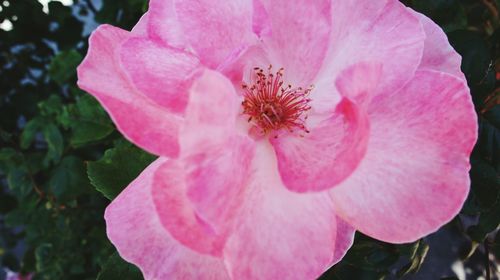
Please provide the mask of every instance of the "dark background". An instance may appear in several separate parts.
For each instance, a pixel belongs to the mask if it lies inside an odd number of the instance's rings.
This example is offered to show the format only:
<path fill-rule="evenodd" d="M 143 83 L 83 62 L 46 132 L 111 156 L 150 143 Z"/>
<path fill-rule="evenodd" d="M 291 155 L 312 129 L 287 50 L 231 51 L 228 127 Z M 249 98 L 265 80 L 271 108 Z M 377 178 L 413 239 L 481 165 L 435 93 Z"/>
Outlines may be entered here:
<path fill-rule="evenodd" d="M 0 280 L 5 278 L 4 268 L 34 274 L 34 279 L 142 279 L 136 268 L 121 260 L 106 237 L 103 213 L 105 207 L 154 157 L 141 151 L 122 138 L 106 114 L 92 97 L 76 88 L 76 68 L 86 52 L 88 35 L 100 22 L 130 29 L 147 9 L 147 0 L 74 0 L 70 7 L 57 2 L 49 2 L 45 8 L 35 0 L 0 0 L 0 83 Z M 466 75 L 479 118 L 479 140 L 471 158 L 472 189 L 461 214 L 438 232 L 412 244 L 394 245 L 379 242 L 357 233 L 355 244 L 343 261 L 324 274 L 321 279 L 438 279 L 498 279 L 500 251 L 498 228 L 500 221 L 500 88 L 500 61 L 499 0 L 415 0 L 402 2 L 430 17 L 445 30 L 453 46 L 463 57 L 462 69 Z"/>

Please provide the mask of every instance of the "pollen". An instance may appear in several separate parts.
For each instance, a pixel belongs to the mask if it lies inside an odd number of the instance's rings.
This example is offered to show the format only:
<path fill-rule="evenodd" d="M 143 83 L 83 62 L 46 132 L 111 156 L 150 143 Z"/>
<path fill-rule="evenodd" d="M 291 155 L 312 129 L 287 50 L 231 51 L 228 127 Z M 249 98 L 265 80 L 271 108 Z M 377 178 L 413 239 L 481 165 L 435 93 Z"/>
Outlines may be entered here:
<path fill-rule="evenodd" d="M 286 130 L 290 132 L 302 132 L 309 133 L 306 127 L 305 122 L 307 118 L 307 113 L 311 108 L 309 95 L 313 88 L 313 85 L 307 88 L 297 87 L 290 85 L 285 85 L 283 78 L 284 68 L 280 68 L 277 72 L 273 72 L 271 64 L 266 70 L 256 67 L 253 72 L 251 85 L 244 84 L 242 85 L 244 92 L 243 113 L 249 117 L 248 121 L 261 129 L 262 133 L 266 134 L 272 131 Z"/>

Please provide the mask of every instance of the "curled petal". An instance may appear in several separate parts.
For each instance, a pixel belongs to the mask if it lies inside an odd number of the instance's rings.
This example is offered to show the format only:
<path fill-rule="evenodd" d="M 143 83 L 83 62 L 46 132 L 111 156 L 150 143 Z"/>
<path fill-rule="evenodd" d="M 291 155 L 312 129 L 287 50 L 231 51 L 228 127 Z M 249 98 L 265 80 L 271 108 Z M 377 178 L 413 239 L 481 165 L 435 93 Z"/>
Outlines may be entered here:
<path fill-rule="evenodd" d="M 334 113 L 327 119 L 321 122 L 306 135 L 294 134 L 289 134 L 270 139 L 278 160 L 278 169 L 284 184 L 288 189 L 299 192 L 322 191 L 333 187 L 348 177 L 355 169 L 364 155 L 368 138 L 369 125 L 365 115 L 355 104 L 345 97 L 338 105 Z"/>
<path fill-rule="evenodd" d="M 400 91 L 378 96 L 371 101 L 368 112 L 370 120 L 371 131 L 366 154 L 356 171 L 346 180 L 330 191 L 333 199 L 337 214 L 355 228 L 365 234 L 384 241 L 395 243 L 411 242 L 436 230 L 455 216 L 461 208 L 469 190 L 469 157 L 477 136 L 477 126 L 475 114 L 468 89 L 464 81 L 444 73 L 426 70 L 417 72 L 413 80 Z"/>
<path fill-rule="evenodd" d="M 227 237 L 231 229 L 233 217 L 242 199 L 243 189 L 249 173 L 248 168 L 253 157 L 253 142 L 246 136 L 239 134 L 235 128 L 238 114 L 237 96 L 231 83 L 219 73 L 207 69 L 190 90 L 190 98 L 185 115 L 185 122 L 180 134 L 182 146 L 180 158 L 165 164 L 155 177 L 154 200 L 161 222 L 177 240 L 193 250 L 203 253 L 220 256 Z"/>
<path fill-rule="evenodd" d="M 80 88 L 90 93 L 101 103 L 125 137 L 142 148 L 154 154 L 174 157 L 178 155 L 180 147 L 177 140 L 179 128 L 182 120 L 135 90 L 128 80 L 119 62 L 119 48 L 130 36 L 128 32 L 108 25 L 103 25 L 91 34 L 88 54 L 78 69 L 78 84 Z"/>
<path fill-rule="evenodd" d="M 331 43 L 325 64 L 314 82 L 316 89 L 311 95 L 313 108 L 323 112 L 331 110 L 339 100 L 334 98 L 338 93 L 330 77 L 336 77 L 343 71 L 352 66 L 361 62 L 380 63 L 382 72 L 377 91 L 373 95 L 396 91 L 403 87 L 414 75 L 421 60 L 424 47 L 425 34 L 417 16 L 416 16 L 397 0 L 339 0 L 332 2 L 332 20 Z"/>
<path fill-rule="evenodd" d="M 135 25 L 131 31 L 132 34 L 136 36 L 140 36 L 147 37 L 148 35 L 148 30 L 149 16 L 149 12 L 146 12 L 140 19 L 138 23 Z"/>
<path fill-rule="evenodd" d="M 151 188 L 152 198 L 159 221 L 166 231 L 181 244 L 186 247 L 201 254 L 208 254 L 213 256 L 220 257 L 227 237 L 226 235 L 216 233 L 209 225 L 199 218 L 187 196 L 186 173 L 182 162 L 178 161 L 169 161 L 158 167 L 158 172 L 154 175 L 153 184 Z"/>
<path fill-rule="evenodd" d="M 378 88 L 380 84 L 380 80 L 382 79 L 382 64 L 377 62 L 360 62 L 349 67 L 339 74 L 335 82 L 336 88 L 341 95 L 352 100 L 358 106 L 364 110 L 370 102 Z"/>
<path fill-rule="evenodd" d="M 336 218 L 337 224 L 337 229 L 334 256 L 332 263 L 334 265 L 339 262 L 343 259 L 347 252 L 352 246 L 354 242 L 355 233 L 355 229 L 341 218 L 337 216 Z"/>
<path fill-rule="evenodd" d="M 188 98 L 188 90 L 200 70 L 198 59 L 192 55 L 183 51 L 159 44 L 147 38 L 131 38 L 123 44 L 120 52 L 122 65 L 132 82 L 139 91 L 161 105 L 176 113 L 183 112 L 186 106 Z"/>
<path fill-rule="evenodd" d="M 230 81 L 220 74 L 214 71 L 207 70 L 199 80 L 194 85 L 190 92 L 190 101 L 186 111 L 186 121 L 181 133 L 182 150 L 181 159 L 185 167 L 188 196 L 200 218 L 212 227 L 215 232 L 222 234 L 229 229 L 232 218 L 242 199 L 243 190 L 249 176 L 249 167 L 253 158 L 254 142 L 246 135 L 237 130 L 237 120 L 240 114 L 238 109 L 241 103 Z"/>
<path fill-rule="evenodd" d="M 161 158 L 153 163 L 118 196 L 107 208 L 105 214 L 108 237 L 116 247 L 121 256 L 126 260 L 136 264 L 141 270 L 146 279 L 190 279 L 213 280 L 230 280 L 222 260 L 218 258 L 193 251 L 179 243 L 163 226 L 160 222 L 157 210 L 154 206 L 152 188 L 153 178 L 161 166 L 168 163 L 168 160 Z"/>

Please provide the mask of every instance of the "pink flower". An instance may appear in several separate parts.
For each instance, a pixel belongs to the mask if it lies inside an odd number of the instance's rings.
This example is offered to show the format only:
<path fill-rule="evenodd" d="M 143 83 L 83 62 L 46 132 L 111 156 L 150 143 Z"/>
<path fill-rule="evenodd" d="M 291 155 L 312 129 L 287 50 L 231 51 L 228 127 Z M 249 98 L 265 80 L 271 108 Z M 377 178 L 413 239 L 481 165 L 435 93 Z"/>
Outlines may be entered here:
<path fill-rule="evenodd" d="M 97 98 L 106 109 L 124 136 L 142 148 L 159 156 L 106 210 L 107 234 L 123 258 L 139 266 L 147 279 L 314 279 L 342 258 L 352 243 L 355 230 L 386 242 L 401 243 L 414 241 L 438 229 L 458 213 L 469 191 L 469 156 L 476 138 L 476 117 L 464 76 L 460 71 L 460 57 L 449 45 L 444 33 L 429 19 L 405 7 L 396 0 L 236 0 L 232 1 L 202 0 L 151 0 L 149 9 L 131 33 L 105 24 L 91 35 L 89 53 L 78 70 L 79 86 Z"/>

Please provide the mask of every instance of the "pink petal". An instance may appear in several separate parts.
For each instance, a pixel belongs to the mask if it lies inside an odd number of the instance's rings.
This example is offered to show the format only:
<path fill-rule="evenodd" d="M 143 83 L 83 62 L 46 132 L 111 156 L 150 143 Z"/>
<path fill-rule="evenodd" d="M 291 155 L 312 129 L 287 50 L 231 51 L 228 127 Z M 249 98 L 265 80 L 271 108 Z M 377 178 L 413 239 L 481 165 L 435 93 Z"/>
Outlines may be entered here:
<path fill-rule="evenodd" d="M 220 257 L 222 250 L 227 238 L 227 232 L 217 233 L 198 216 L 187 195 L 186 172 L 182 162 L 173 160 L 173 161 L 166 162 L 159 166 L 152 183 L 152 202 L 155 207 L 155 212 L 164 230 L 169 232 L 172 237 L 185 247 L 202 254 L 208 254 L 213 256 Z"/>
<path fill-rule="evenodd" d="M 189 102 L 184 115 L 186 122 L 183 128 L 184 139 L 183 140 L 185 146 L 187 141 L 190 145 L 182 149 L 188 153 L 194 144 L 192 140 L 204 140 L 213 142 L 232 133 L 236 133 L 236 123 L 240 113 L 241 99 L 236 93 L 233 84 L 224 76 L 216 71 L 205 69 L 200 75 L 198 79 L 194 82 L 189 90 Z"/>
<path fill-rule="evenodd" d="M 265 65 L 269 66 L 269 59 L 266 52 L 261 45 L 253 45 L 238 50 L 225 60 L 217 69 L 217 71 L 221 72 L 235 84 L 235 86 L 240 87 L 244 83 L 241 81 L 251 81 L 252 74 L 256 65 Z"/>
<path fill-rule="evenodd" d="M 423 15 L 416 12 L 413 12 L 418 16 L 426 34 L 426 36 L 423 57 L 420 65 L 420 69 L 426 69 L 449 73 L 465 80 L 465 77 L 461 70 L 461 56 L 453 49 L 448 40 L 446 35 L 442 29 L 430 19 Z"/>
<path fill-rule="evenodd" d="M 328 111 L 335 106 L 336 101 L 330 97 L 338 94 L 332 82 L 332 77 L 336 77 L 343 71 L 351 66 L 362 62 L 379 63 L 382 67 L 382 73 L 379 88 L 373 95 L 381 93 L 397 91 L 407 83 L 413 76 L 421 60 L 424 44 L 425 34 L 417 17 L 397 0 L 339 0 L 332 2 L 332 26 L 331 47 L 325 60 L 327 62 L 314 83 L 316 87 L 311 96 L 315 110 L 320 111 Z"/>
<path fill-rule="evenodd" d="M 353 103 L 348 99 L 344 98 L 330 117 L 311 129 L 310 133 L 305 135 L 296 134 L 286 134 L 270 140 L 274 148 L 278 161 L 278 168 L 283 182 L 288 189 L 299 192 L 322 191 L 333 187 L 345 179 L 355 170 L 365 153 L 369 130 L 369 125 L 363 112 Z"/>
<path fill-rule="evenodd" d="M 161 158 L 152 164 L 119 195 L 106 209 L 105 216 L 107 227 L 107 235 L 124 259 L 137 265 L 141 270 L 146 279 L 188 279 L 219 280 L 230 279 L 226 271 L 222 260 L 208 255 L 204 255 L 193 251 L 183 246 L 168 233 L 160 223 L 154 204 L 151 190 L 154 174 L 158 172 L 159 167 L 167 163 L 166 159 Z"/>
<path fill-rule="evenodd" d="M 224 250 L 224 259 L 233 279 L 315 279 L 330 266 L 333 258 L 336 232 L 335 217 L 330 200 L 325 193 L 305 194 L 299 194 L 288 191 L 281 183 L 275 167 L 276 161 L 272 153 L 272 149 L 268 144 L 261 142 L 258 148 L 255 164 L 252 168 L 253 174 L 235 223 L 236 227 Z"/>
<path fill-rule="evenodd" d="M 253 29 L 254 33 L 258 35 L 259 37 L 270 31 L 270 28 L 269 15 L 264 6 L 261 0 L 253 0 Z"/>
<path fill-rule="evenodd" d="M 248 137 L 238 136 L 234 136 L 223 142 L 211 145 L 202 145 L 190 152 L 189 156 L 185 158 L 184 163 L 186 167 L 186 183 L 188 186 L 188 196 L 194 208 L 200 219 L 207 223 L 217 233 L 222 234 L 230 228 L 233 217 L 243 198 L 243 192 L 249 176 L 249 172 L 248 168 L 253 157 L 253 142 Z"/>
<path fill-rule="evenodd" d="M 149 17 L 147 29 L 150 37 L 161 42 L 165 45 L 182 49 L 188 47 L 188 42 L 185 34 L 177 18 L 174 5 L 175 0 L 151 0 L 149 4 L 149 12 L 148 10 Z"/>
<path fill-rule="evenodd" d="M 131 38 L 125 42 L 122 46 L 120 54 L 122 64 L 129 77 L 138 90 L 159 104 L 175 112 L 182 112 L 185 108 L 188 98 L 187 91 L 191 84 L 199 72 L 199 62 L 197 58 L 188 53 L 166 46 L 157 43 L 151 40 L 144 38 Z"/>
<path fill-rule="evenodd" d="M 90 45 L 88 54 L 78 69 L 78 86 L 98 99 L 110 115 L 114 122 L 127 139 L 144 149 L 155 154 L 176 157 L 179 152 L 179 146 L 177 141 L 178 129 L 181 120 L 139 93 L 129 84 L 125 74 L 119 64 L 118 51 L 120 45 L 128 39 L 130 33 L 108 25 L 101 25 L 90 37 Z"/>
<path fill-rule="evenodd" d="M 237 131 L 237 121 L 240 115 L 239 109 L 241 101 L 229 80 L 217 72 L 207 70 L 203 75 L 193 86 L 190 92 L 190 101 L 185 114 L 186 122 L 181 134 L 182 152 L 181 156 L 185 169 L 186 184 L 188 189 L 188 196 L 199 217 L 211 226 L 214 231 L 221 233 L 227 229 L 235 210 L 239 205 L 243 191 L 249 176 L 249 168 L 253 155 L 253 141 L 245 133 Z"/>
<path fill-rule="evenodd" d="M 298 192 L 319 191 L 331 188 L 345 179 L 355 170 L 365 153 L 369 132 L 369 124 L 364 111 L 379 83 L 381 72 L 381 64 L 358 63 L 340 73 L 335 82 L 341 97 L 336 109 L 325 118 L 317 114 L 313 114 L 313 118 L 320 119 L 318 124 L 310 129 L 310 133 L 303 135 L 298 133 L 292 134 L 286 133 L 270 140 L 274 147 L 278 160 L 278 167 L 284 184 L 290 189 Z M 313 123 L 319 121 L 309 121 L 308 128 Z"/>
<path fill-rule="evenodd" d="M 249 176 L 248 167 L 253 156 L 253 143 L 248 136 L 240 134 L 236 129 L 236 122 L 239 115 L 239 103 L 232 84 L 218 72 L 205 70 L 199 79 L 195 82 L 190 90 L 190 99 L 185 114 L 185 122 L 180 134 L 181 154 L 178 160 L 169 162 L 160 168 L 155 177 L 155 183 L 153 187 L 154 200 L 160 220 L 167 230 L 181 243 L 195 251 L 216 256 L 220 256 L 231 227 L 234 214 L 242 198 L 244 184 Z"/>
<path fill-rule="evenodd" d="M 310 85 L 322 65 L 330 43 L 331 19 L 331 0 L 319 0 L 315 1 L 301 0 L 290 1 L 286 0 L 258 0 L 262 2 L 269 19 L 270 32 L 263 34 L 263 39 L 264 43 L 267 47 L 272 64 L 278 69 L 284 66 L 287 79 L 296 86 L 306 87 Z M 267 67 L 267 65 L 252 65 L 255 66 Z"/>
<path fill-rule="evenodd" d="M 382 63 L 366 62 L 361 62 L 351 66 L 339 74 L 335 82 L 336 87 L 339 93 L 349 99 L 356 103 L 356 105 L 364 109 L 365 109 L 373 97 L 375 91 L 376 92 L 382 78 Z"/>
<path fill-rule="evenodd" d="M 388 92 L 373 99 L 369 108 L 371 131 L 366 155 L 356 171 L 346 180 L 331 191 L 336 213 L 358 230 L 368 235 L 381 240 L 394 243 L 411 242 L 437 230 L 441 226 L 451 220 L 461 208 L 469 190 L 469 156 L 477 136 L 476 116 L 468 89 L 464 81 L 447 74 L 427 70 L 417 72 L 413 80 L 401 90 L 397 92 Z"/>
<path fill-rule="evenodd" d="M 179 22 L 189 43 L 198 55 L 203 64 L 215 69 L 220 64 L 236 50 L 246 46 L 254 44 L 258 41 L 255 35 L 252 31 L 252 12 L 253 8 L 251 0 L 216 1 L 210 0 L 183 0 L 175 2 L 175 10 Z"/>
<path fill-rule="evenodd" d="M 138 23 L 135 25 L 131 31 L 132 34 L 136 36 L 140 36 L 147 37 L 148 35 L 148 30 L 149 16 L 149 12 L 146 12 L 140 19 Z"/>
<path fill-rule="evenodd" d="M 334 265 L 341 261 L 348 251 L 352 246 L 354 242 L 355 233 L 355 229 L 346 222 L 339 217 L 336 217 L 337 227 L 336 241 L 335 244 L 334 257 L 332 263 Z"/>

